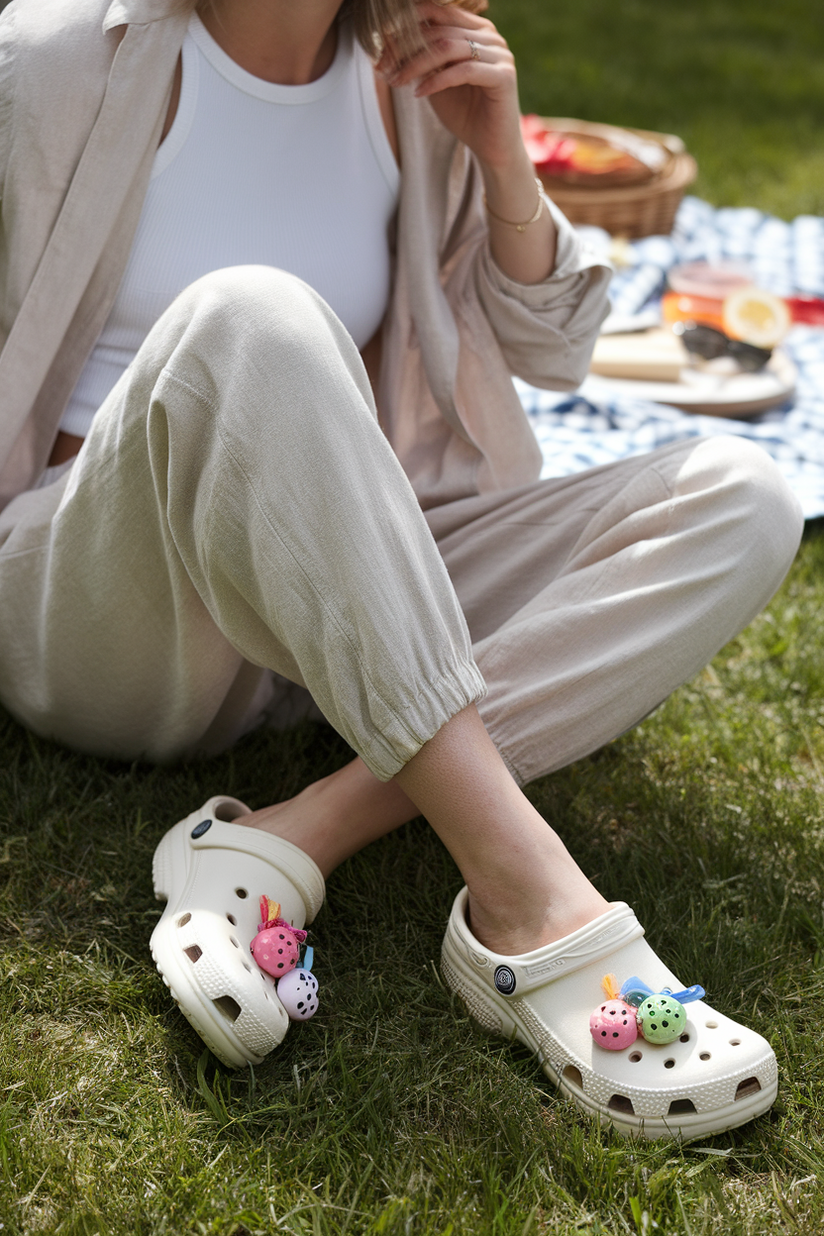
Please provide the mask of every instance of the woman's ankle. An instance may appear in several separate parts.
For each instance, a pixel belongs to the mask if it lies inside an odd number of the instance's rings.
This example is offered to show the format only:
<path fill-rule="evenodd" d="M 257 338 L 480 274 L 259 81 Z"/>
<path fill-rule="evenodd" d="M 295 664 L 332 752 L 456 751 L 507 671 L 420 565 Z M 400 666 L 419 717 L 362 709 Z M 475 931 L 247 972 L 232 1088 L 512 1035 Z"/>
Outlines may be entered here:
<path fill-rule="evenodd" d="M 606 913 L 611 906 L 590 884 L 575 900 L 563 895 L 552 897 L 528 910 L 515 898 L 509 911 L 499 902 L 485 902 L 474 896 L 470 890 L 468 905 L 468 924 L 475 938 L 489 950 L 507 956 L 517 956 L 556 942 Z"/>

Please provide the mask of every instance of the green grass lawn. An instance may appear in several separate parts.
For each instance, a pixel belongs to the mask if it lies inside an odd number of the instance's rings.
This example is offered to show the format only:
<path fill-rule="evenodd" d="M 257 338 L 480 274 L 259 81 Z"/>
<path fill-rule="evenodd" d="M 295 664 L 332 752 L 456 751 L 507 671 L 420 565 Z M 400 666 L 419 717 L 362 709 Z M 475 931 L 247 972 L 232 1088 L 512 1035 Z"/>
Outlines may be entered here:
<path fill-rule="evenodd" d="M 519 60 L 522 110 L 657 129 L 681 135 L 699 162 L 699 177 L 692 191 L 719 205 L 752 205 L 789 219 L 800 213 L 824 213 L 824 26 L 819 8 L 808 0 L 786 0 L 778 5 L 759 0 L 693 0 L 688 4 L 655 4 L 648 0 L 580 0 L 564 5 L 533 0 L 492 0 L 494 14 Z"/>
<path fill-rule="evenodd" d="M 783 590 L 766 613 L 641 727 L 600 753 L 530 788 L 531 796 L 605 894 L 634 904 L 651 939 L 685 980 L 705 984 L 712 1003 L 766 1033 L 780 1058 L 780 1098 L 769 1115 L 738 1131 L 689 1145 L 629 1143 L 596 1129 L 546 1082 L 524 1049 L 484 1037 L 444 988 L 436 966 L 446 913 L 461 880 L 448 855 L 420 820 L 358 856 L 334 874 L 314 932 L 323 1007 L 313 1022 L 292 1029 L 281 1047 L 254 1074 L 238 1075 L 218 1066 L 170 1002 L 151 962 L 146 941 L 158 914 L 151 892 L 150 854 L 165 828 L 215 792 L 231 792 L 257 806 L 284 796 L 348 759 L 347 747 L 325 729 L 308 725 L 284 737 L 262 732 L 210 763 L 163 770 L 77 757 L 32 737 L 0 715 L 0 910 L 3 980 L 0 984 L 0 1227 L 1 1233 L 139 1234 L 363 1233 L 504 1236 L 532 1233 L 636 1233 L 653 1236 L 821 1231 L 824 1226 L 824 835 L 820 807 L 824 776 L 824 532 L 813 525 Z M 699 193 L 720 204 L 752 203 L 786 216 L 824 209 L 820 120 L 824 112 L 824 24 L 811 3 L 694 3 L 688 6 L 585 0 L 563 8 L 529 0 L 497 0 L 494 14 L 522 57 L 524 108 L 680 132 L 700 161 Z"/>

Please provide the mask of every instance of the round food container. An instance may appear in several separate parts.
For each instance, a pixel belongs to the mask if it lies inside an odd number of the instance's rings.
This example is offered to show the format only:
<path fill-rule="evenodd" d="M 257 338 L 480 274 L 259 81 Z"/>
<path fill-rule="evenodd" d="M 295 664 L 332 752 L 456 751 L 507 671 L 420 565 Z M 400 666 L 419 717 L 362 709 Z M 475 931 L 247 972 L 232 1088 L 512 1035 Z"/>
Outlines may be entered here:
<path fill-rule="evenodd" d="M 714 263 L 700 261 L 673 267 L 668 274 L 668 284 L 675 293 L 722 301 L 732 292 L 740 287 L 753 284 L 755 279 L 752 271 L 744 262 L 722 261 Z"/>

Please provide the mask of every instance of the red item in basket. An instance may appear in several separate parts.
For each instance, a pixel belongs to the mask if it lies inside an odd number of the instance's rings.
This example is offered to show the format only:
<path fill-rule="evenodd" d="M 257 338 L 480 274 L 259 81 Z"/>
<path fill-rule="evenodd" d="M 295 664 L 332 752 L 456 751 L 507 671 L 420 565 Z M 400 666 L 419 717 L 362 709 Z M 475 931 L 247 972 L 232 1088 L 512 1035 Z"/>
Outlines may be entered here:
<path fill-rule="evenodd" d="M 521 127 L 522 137 L 529 157 L 537 169 L 547 175 L 561 174 L 568 169 L 575 151 L 575 141 L 559 133 L 548 130 L 542 121 L 535 115 L 521 116 Z"/>
<path fill-rule="evenodd" d="M 526 151 L 540 175 L 585 182 L 596 181 L 605 176 L 633 177 L 651 175 L 660 152 L 657 147 L 628 133 L 624 135 L 624 146 L 620 145 L 618 136 L 612 141 L 598 135 L 573 134 L 549 129 L 541 118 L 535 115 L 521 116 L 521 131 Z M 632 152 L 627 146 L 636 146 L 636 153 Z"/>

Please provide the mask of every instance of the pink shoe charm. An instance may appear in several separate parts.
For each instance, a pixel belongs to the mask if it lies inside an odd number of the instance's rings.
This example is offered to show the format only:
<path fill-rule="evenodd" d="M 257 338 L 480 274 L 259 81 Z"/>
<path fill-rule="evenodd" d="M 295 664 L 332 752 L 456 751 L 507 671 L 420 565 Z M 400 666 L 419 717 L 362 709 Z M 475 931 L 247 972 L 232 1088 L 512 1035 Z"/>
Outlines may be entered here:
<path fill-rule="evenodd" d="M 627 980 L 619 990 L 614 975 L 606 975 L 602 981 L 602 987 L 607 998 L 590 1016 L 590 1031 L 595 1042 L 600 1046 L 609 1050 L 622 1050 L 632 1044 L 639 1034 L 647 1041 L 656 1044 L 668 1044 L 681 1036 L 686 1024 L 685 1003 L 703 998 L 705 991 L 699 984 L 675 993 L 667 990 L 657 993 L 635 975 Z"/>
<path fill-rule="evenodd" d="M 258 966 L 277 980 L 277 994 L 291 1020 L 308 1020 L 318 1010 L 317 979 L 311 972 L 313 949 L 306 946 L 301 965 L 301 946 L 305 944 L 308 932 L 293 927 L 280 917 L 280 904 L 263 895 L 260 899 L 261 923 L 257 934 L 251 943 L 250 950 Z"/>
<path fill-rule="evenodd" d="M 590 1031 L 595 1042 L 600 1046 L 609 1050 L 622 1050 L 632 1044 L 638 1036 L 637 1016 L 636 1009 L 623 1000 L 614 975 L 607 975 L 602 980 L 602 987 L 607 998 L 590 1016 Z"/>

